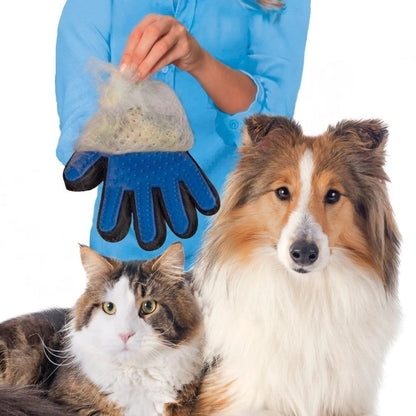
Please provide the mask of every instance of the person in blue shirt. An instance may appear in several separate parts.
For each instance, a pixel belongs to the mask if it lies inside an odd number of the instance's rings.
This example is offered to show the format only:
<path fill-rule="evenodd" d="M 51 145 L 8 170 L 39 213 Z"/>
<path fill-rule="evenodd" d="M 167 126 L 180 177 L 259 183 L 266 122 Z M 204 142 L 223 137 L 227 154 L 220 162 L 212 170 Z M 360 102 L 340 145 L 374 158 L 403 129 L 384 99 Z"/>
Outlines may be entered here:
<path fill-rule="evenodd" d="M 190 153 L 217 189 L 221 191 L 228 174 L 235 167 L 244 119 L 255 113 L 277 114 L 292 117 L 301 80 L 310 11 L 310 0 L 287 0 L 282 6 L 267 0 L 117 0 L 67 0 L 59 23 L 57 43 L 56 93 L 61 132 L 57 150 L 57 157 L 65 164 L 74 152 L 77 140 L 87 121 L 97 110 L 97 94 L 94 82 L 86 69 L 91 57 L 117 65 L 133 68 L 139 81 L 149 76 L 166 83 L 175 91 L 183 105 L 193 132 L 195 143 Z M 144 251 L 138 246 L 133 228 L 123 240 L 115 243 L 104 241 L 93 224 L 90 240 L 90 246 L 105 256 L 117 257 L 123 260 L 154 257 L 179 238 L 168 231 L 166 242 L 158 251 Z M 210 219 L 200 214 L 197 233 L 189 239 L 183 240 L 187 266 L 192 265 Z M 94 209 L 94 225 L 99 207 L 99 196 Z"/>

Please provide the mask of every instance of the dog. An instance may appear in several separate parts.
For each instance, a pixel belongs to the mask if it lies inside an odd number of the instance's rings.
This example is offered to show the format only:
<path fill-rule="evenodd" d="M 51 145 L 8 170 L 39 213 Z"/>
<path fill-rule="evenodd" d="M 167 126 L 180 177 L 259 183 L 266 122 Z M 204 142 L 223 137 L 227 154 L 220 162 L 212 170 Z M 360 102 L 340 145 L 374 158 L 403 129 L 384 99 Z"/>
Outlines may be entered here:
<path fill-rule="evenodd" d="M 243 132 L 240 163 L 228 179 L 221 208 L 206 235 L 205 242 L 194 270 L 195 285 L 201 301 L 205 318 L 207 371 L 203 379 L 194 415 L 201 416 L 359 416 L 372 414 L 375 410 L 384 357 L 398 329 L 400 311 L 397 294 L 398 257 L 400 238 L 386 190 L 385 151 L 388 130 L 380 120 L 342 121 L 317 137 L 306 137 L 297 123 L 284 117 L 257 115 L 247 119 Z"/>

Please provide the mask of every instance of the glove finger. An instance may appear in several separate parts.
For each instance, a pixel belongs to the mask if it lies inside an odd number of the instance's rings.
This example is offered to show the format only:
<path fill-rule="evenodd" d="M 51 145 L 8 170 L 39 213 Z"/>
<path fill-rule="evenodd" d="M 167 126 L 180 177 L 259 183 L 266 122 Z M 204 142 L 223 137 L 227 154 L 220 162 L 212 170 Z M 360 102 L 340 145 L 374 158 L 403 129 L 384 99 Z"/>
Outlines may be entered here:
<path fill-rule="evenodd" d="M 186 191 L 193 200 L 195 205 L 201 213 L 208 215 L 212 215 L 216 213 L 220 206 L 220 201 L 219 196 L 215 188 L 195 161 L 188 153 L 189 158 L 186 164 L 187 175 L 182 179 L 183 186 L 185 184 Z"/>
<path fill-rule="evenodd" d="M 175 234 L 182 238 L 187 238 L 195 233 L 197 226 L 197 219 L 195 205 L 188 195 L 185 188 L 182 188 L 179 182 L 173 181 L 161 189 L 163 209 L 166 219 L 170 227 Z"/>
<path fill-rule="evenodd" d="M 143 188 L 140 192 L 136 191 L 133 198 L 134 204 L 132 211 L 135 231 L 137 240 L 140 246 L 141 247 L 146 250 L 155 250 L 163 245 L 166 237 L 166 228 L 161 206 L 159 202 L 159 198 L 156 191 L 152 192 L 151 188 Z"/>
<path fill-rule="evenodd" d="M 129 229 L 131 221 L 131 207 L 129 195 L 120 187 L 108 187 L 104 185 L 97 222 L 97 227 L 100 234 L 105 240 L 112 242 L 120 241 L 125 237 Z"/>
<path fill-rule="evenodd" d="M 93 189 L 104 179 L 107 165 L 106 158 L 102 156 L 102 154 L 95 152 L 75 152 L 65 167 L 63 177 L 67 189 L 73 191 L 83 191 Z"/>

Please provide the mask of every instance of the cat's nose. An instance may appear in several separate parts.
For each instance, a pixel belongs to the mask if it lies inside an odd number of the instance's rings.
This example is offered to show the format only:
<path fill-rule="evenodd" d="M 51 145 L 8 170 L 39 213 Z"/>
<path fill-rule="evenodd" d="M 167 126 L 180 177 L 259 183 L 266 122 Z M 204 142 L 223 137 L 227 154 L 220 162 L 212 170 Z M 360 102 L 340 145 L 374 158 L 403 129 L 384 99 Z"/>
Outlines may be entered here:
<path fill-rule="evenodd" d="M 120 337 L 125 344 L 126 344 L 131 337 L 135 335 L 135 332 L 131 332 L 129 333 L 119 334 Z"/>

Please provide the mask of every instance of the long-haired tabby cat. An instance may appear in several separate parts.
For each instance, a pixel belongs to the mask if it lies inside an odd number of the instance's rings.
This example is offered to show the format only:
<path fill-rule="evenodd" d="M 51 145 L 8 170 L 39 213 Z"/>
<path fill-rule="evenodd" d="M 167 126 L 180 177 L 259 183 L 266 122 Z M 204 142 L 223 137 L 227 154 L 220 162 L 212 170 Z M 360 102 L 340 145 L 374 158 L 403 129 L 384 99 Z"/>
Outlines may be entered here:
<path fill-rule="evenodd" d="M 8 415 L 24 414 L 24 408 L 33 410 L 33 406 L 46 406 L 44 401 L 59 403 L 66 411 L 88 416 L 96 415 L 109 416 L 183 416 L 191 414 L 202 366 L 201 347 L 202 335 L 201 315 L 183 271 L 184 257 L 181 244 L 176 243 L 160 256 L 152 260 L 124 262 L 103 257 L 88 247 L 81 247 L 81 257 L 88 279 L 87 288 L 71 311 L 58 310 L 16 318 L 0 324 L 0 386 L 0 401 L 23 393 L 18 386 L 34 384 L 46 391 L 47 398 L 37 404 L 32 394 L 28 396 L 29 403 L 19 402 L 19 409 L 10 399 Z"/>

